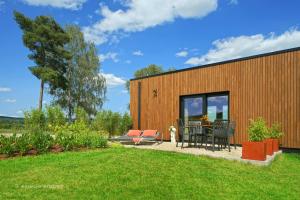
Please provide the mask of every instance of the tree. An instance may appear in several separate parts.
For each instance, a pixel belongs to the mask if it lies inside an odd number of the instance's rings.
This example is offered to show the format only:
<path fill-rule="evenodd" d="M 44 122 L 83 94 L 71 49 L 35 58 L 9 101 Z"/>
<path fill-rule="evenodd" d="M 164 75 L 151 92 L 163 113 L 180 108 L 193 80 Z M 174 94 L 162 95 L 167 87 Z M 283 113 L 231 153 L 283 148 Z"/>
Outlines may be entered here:
<path fill-rule="evenodd" d="M 35 62 L 36 66 L 29 67 L 31 73 L 41 80 L 40 87 L 39 104 L 39 108 L 41 111 L 42 107 L 44 89 L 44 85 L 48 84 L 51 91 L 61 88 L 63 89 L 67 87 L 67 81 L 65 78 L 66 67 L 67 61 L 70 57 L 69 53 L 64 48 L 64 46 L 69 40 L 68 36 L 62 28 L 55 21 L 52 17 L 46 16 L 38 16 L 33 20 L 25 16 L 21 13 L 15 11 L 14 13 L 15 19 L 18 24 L 23 32 L 23 42 L 26 47 L 28 47 L 31 52 L 28 57 Z"/>
<path fill-rule="evenodd" d="M 98 55 L 96 48 L 94 44 L 85 42 L 83 34 L 78 26 L 71 25 L 64 28 L 70 38 L 70 42 L 65 47 L 67 51 L 69 51 L 72 57 L 69 61 L 67 66 L 66 77 L 68 83 L 68 87 L 63 89 L 59 89 L 53 92 L 54 98 L 54 102 L 60 105 L 63 109 L 67 110 L 69 120 L 71 121 L 71 119 L 74 113 L 74 109 L 77 107 L 81 107 L 87 112 L 89 116 L 95 115 L 98 109 L 100 109 L 104 103 L 106 91 L 106 81 L 103 75 L 99 74 L 100 69 L 100 65 Z"/>
<path fill-rule="evenodd" d="M 155 75 L 156 74 L 163 73 L 164 71 L 162 67 L 160 66 L 158 66 L 154 64 L 151 64 L 146 67 L 138 70 L 134 73 L 134 78 L 139 78 L 147 76 Z M 127 81 L 125 86 L 128 91 L 130 90 L 130 82 L 129 80 Z"/>

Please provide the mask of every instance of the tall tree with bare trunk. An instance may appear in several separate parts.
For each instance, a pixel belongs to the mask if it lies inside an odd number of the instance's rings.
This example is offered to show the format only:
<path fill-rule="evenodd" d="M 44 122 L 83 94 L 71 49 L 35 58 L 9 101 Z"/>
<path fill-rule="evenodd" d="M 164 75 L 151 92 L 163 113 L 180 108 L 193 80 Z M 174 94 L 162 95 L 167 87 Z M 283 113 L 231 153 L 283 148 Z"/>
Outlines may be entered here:
<path fill-rule="evenodd" d="M 68 84 L 66 77 L 65 79 L 67 62 L 71 57 L 70 53 L 63 47 L 69 42 L 69 37 L 56 21 L 52 17 L 46 16 L 38 16 L 34 19 L 31 19 L 23 15 L 22 13 L 15 11 L 14 13 L 15 19 L 19 26 L 23 32 L 23 44 L 32 52 L 28 55 L 29 59 L 34 61 L 36 65 L 28 68 L 34 76 L 35 75 L 40 81 L 39 109 L 42 110 L 44 87 L 48 83 L 50 92 L 55 90 L 59 88 L 66 88 Z"/>

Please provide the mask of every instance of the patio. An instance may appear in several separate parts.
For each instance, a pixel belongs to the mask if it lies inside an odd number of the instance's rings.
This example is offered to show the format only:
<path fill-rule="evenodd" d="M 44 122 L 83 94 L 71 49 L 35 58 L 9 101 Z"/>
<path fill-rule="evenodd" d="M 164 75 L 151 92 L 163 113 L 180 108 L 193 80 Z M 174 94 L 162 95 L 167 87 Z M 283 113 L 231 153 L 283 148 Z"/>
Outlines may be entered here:
<path fill-rule="evenodd" d="M 207 150 L 204 148 L 196 148 L 192 146 L 188 148 L 187 144 L 183 147 L 185 148 L 177 147 L 175 146 L 177 145 L 170 142 L 164 142 L 162 143 L 146 144 L 132 145 L 124 144 L 125 147 L 128 148 L 148 149 L 152 150 L 167 151 L 181 153 L 190 154 L 200 156 L 206 156 L 214 158 L 218 158 L 236 161 L 246 163 L 248 163 L 261 166 L 269 166 L 276 156 L 282 153 L 282 151 L 275 153 L 271 156 L 267 156 L 267 158 L 265 161 L 261 161 L 247 160 L 241 158 L 242 154 L 242 147 L 238 147 L 238 145 L 235 150 L 233 146 L 230 153 L 228 150 L 228 148 L 224 149 L 216 150 L 214 152 L 208 148 Z"/>

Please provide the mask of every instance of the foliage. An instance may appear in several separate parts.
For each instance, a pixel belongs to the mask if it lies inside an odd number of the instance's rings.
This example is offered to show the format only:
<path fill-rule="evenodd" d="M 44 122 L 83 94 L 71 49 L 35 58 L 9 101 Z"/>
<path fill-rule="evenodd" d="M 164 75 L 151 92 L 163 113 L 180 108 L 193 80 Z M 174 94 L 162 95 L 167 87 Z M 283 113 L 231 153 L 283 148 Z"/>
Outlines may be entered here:
<path fill-rule="evenodd" d="M 56 143 L 64 148 L 64 150 L 71 150 L 76 148 L 80 148 L 84 147 L 89 148 L 95 148 L 106 147 L 107 143 L 107 139 L 105 137 L 106 133 L 102 131 L 94 131 L 90 130 L 86 124 L 81 121 L 76 121 L 75 123 L 63 126 L 56 132 Z"/>
<path fill-rule="evenodd" d="M 48 106 L 46 109 L 46 114 L 48 129 L 53 132 L 55 132 L 55 131 L 59 126 L 63 126 L 66 122 L 66 120 L 65 116 L 63 112 L 59 106 Z"/>
<path fill-rule="evenodd" d="M 127 113 L 128 112 L 124 113 L 121 119 L 119 124 L 118 133 L 121 134 L 128 132 L 129 128 L 130 130 L 132 126 L 132 120 L 129 114 Z"/>
<path fill-rule="evenodd" d="M 39 154 L 40 153 L 44 153 L 48 151 L 49 149 L 53 144 L 54 140 L 52 136 L 49 133 L 41 131 L 36 131 L 32 133 L 31 134 L 33 144 L 33 148 L 37 150 Z"/>
<path fill-rule="evenodd" d="M 254 120 L 252 119 L 250 120 L 250 124 L 248 128 L 249 140 L 255 142 L 259 141 L 263 141 L 266 137 L 268 133 L 268 128 L 267 128 L 265 120 L 261 117 L 258 117 L 258 118 Z"/>
<path fill-rule="evenodd" d="M 69 53 L 64 48 L 65 45 L 69 40 L 68 36 L 55 20 L 51 17 L 47 16 L 38 16 L 33 20 L 25 16 L 21 13 L 15 11 L 14 13 L 15 19 L 19 26 L 23 32 L 23 43 L 31 52 L 28 57 L 35 62 L 36 66 L 30 67 L 29 68 L 32 74 L 41 80 L 40 93 L 39 105 L 39 109 L 42 109 L 43 93 L 45 83 L 49 85 L 51 91 L 58 89 L 63 89 L 67 87 L 67 80 L 65 77 L 67 61 L 70 57 Z"/>
<path fill-rule="evenodd" d="M 98 130 L 103 130 L 108 132 L 110 136 L 113 135 L 119 135 L 125 132 L 130 128 L 132 123 L 131 120 L 130 116 L 128 114 L 124 114 L 123 116 L 118 112 L 113 112 L 109 110 L 104 110 L 99 112 L 98 112 L 92 124 L 93 129 Z"/>
<path fill-rule="evenodd" d="M 83 108 L 79 107 L 78 106 L 75 110 L 76 117 L 76 121 L 77 123 L 79 122 L 84 124 L 87 125 L 89 124 L 89 117 L 87 113 Z"/>
<path fill-rule="evenodd" d="M 269 130 L 269 134 L 270 138 L 277 139 L 281 137 L 282 135 L 283 137 L 283 134 L 282 130 L 281 125 L 280 123 L 273 123 Z"/>
<path fill-rule="evenodd" d="M 33 109 L 30 111 L 28 111 L 24 113 L 24 117 L 25 129 L 28 130 L 32 131 L 41 130 L 45 130 L 46 124 L 46 118 L 45 113 L 41 110 L 37 109 Z"/>
<path fill-rule="evenodd" d="M 98 55 L 96 48 L 94 44 L 85 42 L 83 34 L 78 26 L 71 25 L 66 27 L 65 30 L 68 35 L 70 39 L 69 43 L 66 45 L 65 49 L 71 53 L 72 57 L 68 62 L 66 73 L 66 78 L 69 84 L 67 88 L 54 90 L 52 94 L 54 95 L 55 103 L 59 104 L 63 109 L 67 111 L 69 120 L 70 122 L 76 107 L 81 107 L 87 112 L 89 116 L 96 114 L 97 110 L 101 108 L 105 99 L 106 89 L 106 81 L 103 75 L 99 74 L 99 71 L 101 71 L 100 66 Z"/>

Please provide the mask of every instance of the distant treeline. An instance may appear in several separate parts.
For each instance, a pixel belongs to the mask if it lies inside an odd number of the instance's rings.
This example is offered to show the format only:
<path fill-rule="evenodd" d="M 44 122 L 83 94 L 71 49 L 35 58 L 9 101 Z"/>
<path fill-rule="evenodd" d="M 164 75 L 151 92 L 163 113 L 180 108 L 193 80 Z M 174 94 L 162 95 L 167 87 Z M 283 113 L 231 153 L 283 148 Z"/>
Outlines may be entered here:
<path fill-rule="evenodd" d="M 18 129 L 24 127 L 24 118 L 18 118 L 10 117 L 0 116 L 0 129 Z"/>

